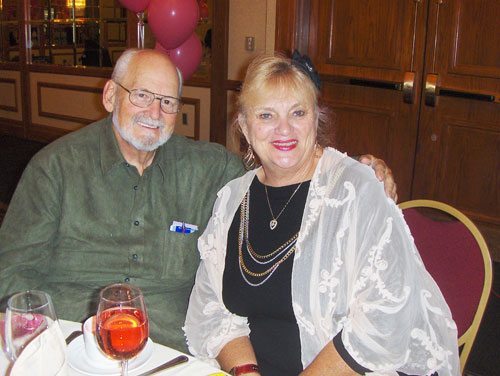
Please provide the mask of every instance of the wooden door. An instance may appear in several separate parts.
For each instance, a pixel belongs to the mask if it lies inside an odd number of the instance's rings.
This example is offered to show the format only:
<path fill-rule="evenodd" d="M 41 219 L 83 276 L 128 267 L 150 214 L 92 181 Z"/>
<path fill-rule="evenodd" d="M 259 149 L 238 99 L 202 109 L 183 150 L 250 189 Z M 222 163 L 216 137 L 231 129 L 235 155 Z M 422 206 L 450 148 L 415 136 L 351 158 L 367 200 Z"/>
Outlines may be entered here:
<path fill-rule="evenodd" d="M 410 196 L 417 133 L 419 105 L 414 96 L 421 84 L 425 41 L 426 1 L 402 0 L 312 0 L 297 2 L 298 21 L 306 18 L 299 15 L 308 12 L 307 22 L 299 22 L 297 30 L 293 30 L 297 47 L 310 55 L 322 77 L 323 83 L 322 95 L 325 101 L 333 111 L 336 146 L 350 155 L 370 153 L 384 159 L 392 168 L 396 177 L 400 200 L 408 200 Z M 285 45 L 291 38 L 286 38 L 282 30 L 277 37 L 278 49 L 291 49 Z M 278 24 L 289 25 L 292 17 L 286 12 L 278 17 Z M 286 11 L 291 7 L 283 6 Z M 280 1 L 289 5 L 289 1 Z"/>
<path fill-rule="evenodd" d="M 422 92 L 420 121 L 413 191 L 413 198 L 429 198 L 445 202 L 465 212 L 477 221 L 500 225 L 500 2 L 496 0 L 447 0 L 441 1 L 431 1 L 429 5 L 428 32 L 424 76 L 426 89 Z"/>

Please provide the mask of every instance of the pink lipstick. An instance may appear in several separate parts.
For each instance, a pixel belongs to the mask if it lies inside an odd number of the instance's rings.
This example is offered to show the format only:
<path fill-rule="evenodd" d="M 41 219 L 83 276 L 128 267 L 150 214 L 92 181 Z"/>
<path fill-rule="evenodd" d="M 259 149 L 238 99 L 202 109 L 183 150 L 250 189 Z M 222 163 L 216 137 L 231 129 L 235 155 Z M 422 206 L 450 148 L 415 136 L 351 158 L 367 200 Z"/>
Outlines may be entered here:
<path fill-rule="evenodd" d="M 297 140 L 280 140 L 272 142 L 272 145 L 277 149 L 281 151 L 288 151 L 292 150 L 296 147 L 298 143 Z"/>

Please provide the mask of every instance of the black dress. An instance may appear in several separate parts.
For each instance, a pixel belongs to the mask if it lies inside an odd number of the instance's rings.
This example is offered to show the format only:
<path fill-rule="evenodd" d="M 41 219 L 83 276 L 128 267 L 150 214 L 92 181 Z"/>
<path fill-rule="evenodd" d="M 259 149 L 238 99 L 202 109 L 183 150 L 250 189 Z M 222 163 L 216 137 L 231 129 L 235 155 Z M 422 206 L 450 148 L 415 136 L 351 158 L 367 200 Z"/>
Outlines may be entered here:
<path fill-rule="evenodd" d="M 235 214 L 228 236 L 228 244 L 223 282 L 223 299 L 226 306 L 231 312 L 248 318 L 251 332 L 250 339 L 256 354 L 261 375 L 285 376 L 296 375 L 302 371 L 299 331 L 292 308 L 291 285 L 291 277 L 294 252 L 289 256 L 276 270 L 266 282 L 259 286 L 250 286 L 241 276 L 238 254 L 238 236 L 240 225 L 240 209 Z M 250 186 L 250 200 L 249 238 L 252 248 L 259 254 L 267 254 L 284 244 L 299 231 L 310 182 L 304 182 L 279 217 L 277 227 L 271 231 L 269 223 L 272 218 L 268 205 L 264 186 L 256 177 Z M 298 186 L 294 185 L 282 187 L 267 187 L 270 202 L 274 215 L 277 216 Z M 246 250 L 246 242 L 242 246 L 244 263 L 249 270 L 258 273 L 267 269 L 282 258 L 280 257 L 266 265 L 260 265 L 252 260 Z M 260 283 L 265 277 L 253 277 L 245 275 L 251 283 Z"/>
<path fill-rule="evenodd" d="M 241 204 L 240 209 L 236 212 L 229 231 L 225 269 L 223 277 L 223 300 L 227 309 L 233 313 L 248 318 L 251 332 L 250 339 L 255 352 L 261 376 L 285 376 L 298 375 L 303 369 L 301 359 L 301 351 L 299 331 L 292 308 L 291 281 L 294 253 L 289 256 L 261 286 L 250 286 L 241 275 L 239 259 L 238 240 L 240 225 Z M 268 224 L 272 218 L 267 201 L 264 185 L 255 177 L 250 187 L 249 204 L 250 213 L 248 236 L 252 247 L 258 255 L 268 254 L 285 243 L 299 231 L 307 197 L 310 181 L 304 182 L 290 201 L 278 219 L 278 225 L 273 231 Z M 299 184 L 281 187 L 267 187 L 269 199 L 274 215 L 278 215 L 292 195 Z M 338 353 L 351 369 L 362 375 L 371 371 L 356 362 L 346 350 L 342 342 L 340 332 L 333 339 L 333 343 Z M 245 242 L 242 248 L 243 262 L 249 270 L 256 273 L 263 272 L 273 264 L 261 265 L 253 261 L 246 250 Z M 252 277 L 245 274 L 250 283 L 258 284 L 267 277 Z M 404 373 L 398 372 L 402 376 L 409 376 Z M 433 376 L 438 376 L 436 372 Z"/>

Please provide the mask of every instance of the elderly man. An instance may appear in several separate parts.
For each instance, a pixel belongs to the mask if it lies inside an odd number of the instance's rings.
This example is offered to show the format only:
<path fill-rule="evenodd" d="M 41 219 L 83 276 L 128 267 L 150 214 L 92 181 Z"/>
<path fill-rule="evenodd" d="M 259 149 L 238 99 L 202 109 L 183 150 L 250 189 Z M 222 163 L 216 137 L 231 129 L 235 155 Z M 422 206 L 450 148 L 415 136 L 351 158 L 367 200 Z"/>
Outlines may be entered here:
<path fill-rule="evenodd" d="M 11 293 L 25 289 L 42 289 L 52 296 L 58 316 L 64 319 L 80 321 L 95 313 L 98 293 L 105 285 L 122 281 L 138 285 L 144 293 L 150 320 L 150 334 L 155 341 L 186 351 L 185 341 L 182 330 L 189 296 L 199 262 L 196 240 L 205 228 L 218 190 L 227 182 L 243 173 L 242 160 L 219 145 L 194 141 L 172 134 L 178 109 L 182 83 L 180 73 L 165 55 L 155 50 L 126 50 L 117 62 L 111 79 L 104 85 L 103 103 L 110 116 L 59 139 L 41 150 L 29 163 L 18 185 L 0 231 L 0 295 L 4 303 Z M 183 226 L 175 227 L 174 222 L 198 226 L 198 232 L 191 232 Z M 393 183 L 390 173 L 386 185 L 392 191 Z"/>

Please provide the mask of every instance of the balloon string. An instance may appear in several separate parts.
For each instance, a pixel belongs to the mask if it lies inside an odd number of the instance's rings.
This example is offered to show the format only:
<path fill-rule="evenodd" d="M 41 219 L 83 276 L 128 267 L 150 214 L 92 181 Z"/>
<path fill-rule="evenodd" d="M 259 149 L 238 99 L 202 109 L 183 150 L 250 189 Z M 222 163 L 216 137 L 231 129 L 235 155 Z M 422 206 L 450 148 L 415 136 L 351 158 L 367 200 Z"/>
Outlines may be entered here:
<path fill-rule="evenodd" d="M 137 27 L 137 47 L 141 49 L 144 48 L 144 12 L 138 12 L 137 15 L 138 20 Z"/>

